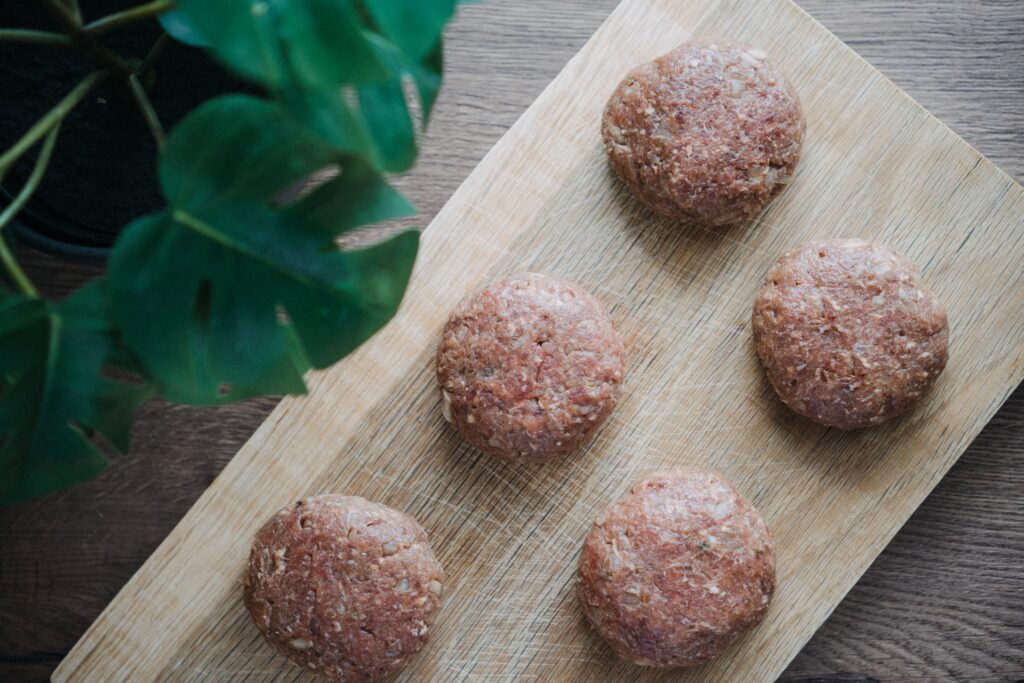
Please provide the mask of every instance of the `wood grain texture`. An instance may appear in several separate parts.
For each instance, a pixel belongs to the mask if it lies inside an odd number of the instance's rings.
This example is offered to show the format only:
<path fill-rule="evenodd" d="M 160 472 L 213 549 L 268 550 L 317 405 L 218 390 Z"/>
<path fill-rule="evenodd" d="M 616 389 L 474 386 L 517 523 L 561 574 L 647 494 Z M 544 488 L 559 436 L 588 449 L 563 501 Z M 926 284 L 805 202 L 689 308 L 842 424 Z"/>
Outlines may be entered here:
<path fill-rule="evenodd" d="M 371 342 L 331 370 L 311 377 L 310 397 L 284 400 L 60 665 L 53 680 L 292 678 L 296 670 L 266 648 L 238 602 L 238 578 L 254 527 L 291 497 L 325 491 L 352 492 L 409 511 L 429 529 L 449 577 L 445 609 L 430 646 L 402 673 L 402 678 L 620 680 L 638 672 L 613 658 L 581 620 L 572 588 L 579 540 L 597 511 L 646 471 L 687 462 L 718 468 L 752 498 L 776 532 L 780 587 L 767 620 L 723 657 L 690 673 L 693 680 L 772 680 L 779 674 L 1019 382 L 1024 371 L 1023 190 L 786 0 L 680 2 L 625 0 L 465 181 L 427 229 L 409 296 L 395 320 Z M 955 352 L 936 392 L 913 415 L 876 429 L 842 434 L 809 425 L 780 408 L 751 353 L 748 330 L 750 299 L 764 270 L 783 249 L 806 238 L 852 234 L 879 237 L 915 259 L 950 313 Z M 763 216 L 729 231 L 682 229 L 642 211 L 609 173 L 595 133 L 607 93 L 631 66 L 700 34 L 731 36 L 761 44 L 790 76 L 802 96 L 809 125 L 804 159 L 791 188 Z M 629 380 L 617 413 L 582 454 L 542 468 L 496 462 L 466 447 L 440 418 L 430 359 L 445 313 L 470 289 L 496 276 L 525 269 L 555 272 L 580 281 L 606 300 L 629 349 Z"/>
<path fill-rule="evenodd" d="M 1022 579 L 1024 511 L 1019 494 L 1024 481 L 1018 459 L 1024 443 L 1024 393 L 1019 390 L 792 666 L 786 679 L 826 675 L 842 671 L 867 673 L 884 680 L 963 678 L 1010 680 L 1024 676 L 1019 655 L 1024 646 Z M 4 680 L 40 680 L 233 453 L 274 403 L 268 400 L 220 409 L 200 410 L 158 404 L 147 407 L 136 429 L 132 457 L 120 458 L 102 478 L 39 503 L 18 506 L 0 514 L 0 677 Z M 1024 22 L 1015 3 L 926 2 L 900 6 L 862 1 L 850 3 L 807 2 L 805 6 L 972 142 L 1019 178 L 1023 151 L 1020 112 Z M 431 216 L 479 158 L 601 21 L 614 3 L 577 1 L 519 4 L 501 1 L 464 11 L 451 34 L 448 81 L 422 164 L 403 184 Z M 34 274 L 59 292 L 91 271 L 36 256 Z M 942 88 L 947 79 L 968 92 Z"/>

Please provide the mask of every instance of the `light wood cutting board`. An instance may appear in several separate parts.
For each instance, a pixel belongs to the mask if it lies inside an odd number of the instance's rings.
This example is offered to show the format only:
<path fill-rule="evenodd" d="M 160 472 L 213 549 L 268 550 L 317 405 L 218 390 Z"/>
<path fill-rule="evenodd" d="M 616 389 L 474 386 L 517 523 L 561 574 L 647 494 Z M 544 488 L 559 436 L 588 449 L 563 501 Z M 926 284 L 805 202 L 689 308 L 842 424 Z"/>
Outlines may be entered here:
<path fill-rule="evenodd" d="M 576 603 L 573 581 L 580 543 L 594 515 L 648 470 L 692 463 L 716 468 L 737 484 L 764 514 L 776 534 L 779 587 L 767 620 L 718 660 L 689 674 L 694 679 L 756 681 L 776 678 L 1024 376 L 1024 191 L 788 0 L 626 0 L 480 164 L 427 229 L 410 291 L 397 318 L 365 346 L 329 371 L 310 376 L 310 396 L 285 399 L 74 648 L 54 675 L 54 681 L 228 680 L 275 681 L 313 680 L 264 645 L 241 605 L 239 583 L 252 533 L 270 513 L 298 496 L 326 492 L 356 493 L 412 513 L 427 528 L 450 579 L 431 643 L 400 676 L 401 680 L 620 680 L 686 678 L 682 673 L 651 672 L 619 663 L 587 628 Z M 605 100 L 625 71 L 695 35 L 713 35 L 755 42 L 790 75 L 802 98 L 809 125 L 805 153 L 793 184 L 760 219 L 725 230 L 684 227 L 655 218 L 631 199 L 606 167 L 597 126 Z M 750 340 L 749 310 L 761 276 L 776 257 L 803 240 L 833 236 L 878 237 L 910 255 L 950 311 L 951 362 L 928 400 L 914 413 L 877 428 L 847 434 L 821 428 L 786 411 L 762 376 Z M 628 370 L 621 404 L 590 446 L 559 463 L 536 467 L 501 464 L 464 445 L 441 418 L 431 359 L 446 313 L 465 293 L 493 278 L 528 269 L 570 276 L 607 303 L 628 348 Z"/>

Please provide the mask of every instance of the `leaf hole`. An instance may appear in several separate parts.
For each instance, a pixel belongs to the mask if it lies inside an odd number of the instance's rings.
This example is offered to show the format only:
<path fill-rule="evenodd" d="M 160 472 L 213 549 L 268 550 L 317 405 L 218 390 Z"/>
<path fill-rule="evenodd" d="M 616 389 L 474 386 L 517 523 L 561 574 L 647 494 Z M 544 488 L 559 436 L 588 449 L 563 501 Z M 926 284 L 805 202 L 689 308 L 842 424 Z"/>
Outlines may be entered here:
<path fill-rule="evenodd" d="M 100 376 L 110 381 L 120 383 L 136 386 L 144 384 L 146 380 L 137 372 L 119 365 L 106 364 L 100 367 Z"/>
<path fill-rule="evenodd" d="M 72 421 L 69 425 L 89 441 L 92 445 L 109 459 L 118 456 L 122 451 L 117 445 L 112 442 L 101 432 L 86 427 L 77 421 Z"/>
<path fill-rule="evenodd" d="M 275 309 L 276 318 L 279 325 L 286 326 L 286 327 L 291 325 L 292 321 L 290 316 L 283 306 L 277 305 Z"/>
<path fill-rule="evenodd" d="M 271 206 L 275 208 L 281 208 L 304 199 L 325 184 L 339 177 L 342 173 L 342 167 L 338 164 L 331 164 L 313 172 L 307 177 L 297 181 L 291 185 L 277 193 L 270 201 Z"/>
<path fill-rule="evenodd" d="M 341 94 L 344 101 L 347 106 L 354 111 L 359 112 L 361 109 L 357 90 L 356 90 L 355 86 L 346 84 L 342 86 Z"/>
<path fill-rule="evenodd" d="M 421 139 L 425 132 L 423 128 L 422 117 L 425 103 L 420 99 L 416 84 L 413 78 L 409 76 L 404 76 L 401 81 L 401 84 L 406 107 L 413 125 L 414 135 L 417 139 Z"/>

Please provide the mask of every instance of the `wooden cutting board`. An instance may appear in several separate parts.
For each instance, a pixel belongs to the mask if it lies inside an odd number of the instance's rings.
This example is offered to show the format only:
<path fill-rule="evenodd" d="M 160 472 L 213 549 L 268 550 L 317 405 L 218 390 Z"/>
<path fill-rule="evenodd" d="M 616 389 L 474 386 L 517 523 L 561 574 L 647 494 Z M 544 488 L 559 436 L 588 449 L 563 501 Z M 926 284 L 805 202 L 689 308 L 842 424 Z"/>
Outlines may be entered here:
<path fill-rule="evenodd" d="M 716 468 L 737 484 L 764 514 L 776 534 L 779 589 L 767 620 L 716 661 L 689 674 L 695 680 L 769 681 L 779 674 L 1024 376 L 1024 191 L 788 0 L 626 0 L 480 164 L 427 229 L 410 291 L 396 320 L 361 349 L 329 371 L 311 376 L 309 396 L 285 399 L 74 648 L 53 676 L 55 681 L 229 680 L 288 681 L 313 679 L 267 648 L 241 606 L 239 582 L 252 533 L 269 514 L 298 496 L 331 491 L 358 494 L 412 513 L 428 529 L 450 581 L 431 643 L 401 675 L 400 680 L 649 680 L 687 677 L 681 673 L 650 672 L 617 662 L 586 625 L 576 604 L 573 581 L 580 543 L 594 515 L 646 471 L 690 463 Z M 776 399 L 757 363 L 750 338 L 749 310 L 761 276 L 776 257 L 803 240 L 835 236 L 878 237 L 910 255 L 950 311 L 951 363 L 925 404 L 908 416 L 876 428 L 847 434 L 822 428 L 790 414 Z M 727 229 L 706 230 L 667 223 L 639 207 L 612 176 L 602 154 L 598 126 L 605 99 L 626 70 L 698 34 L 756 42 L 789 74 L 801 95 L 809 125 L 804 156 L 793 184 L 759 220 Z M 527 269 L 570 276 L 607 303 L 628 348 L 628 371 L 621 404 L 590 446 L 560 463 L 538 466 L 500 464 L 466 446 L 441 419 L 431 359 L 446 313 L 464 294 L 490 279 Z"/>

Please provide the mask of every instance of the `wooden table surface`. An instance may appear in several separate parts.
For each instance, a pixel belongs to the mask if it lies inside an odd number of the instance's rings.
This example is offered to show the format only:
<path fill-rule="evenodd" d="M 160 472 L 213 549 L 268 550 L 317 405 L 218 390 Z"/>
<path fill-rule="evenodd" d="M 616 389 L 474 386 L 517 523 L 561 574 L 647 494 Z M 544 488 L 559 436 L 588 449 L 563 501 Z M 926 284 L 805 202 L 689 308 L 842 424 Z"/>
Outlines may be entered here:
<path fill-rule="evenodd" d="M 787 670 L 782 680 L 1024 681 L 1024 390 L 1019 388 Z M 106 473 L 74 489 L 0 511 L 0 681 L 43 681 L 85 629 L 164 537 L 275 405 L 273 398 L 219 408 L 193 408 L 152 401 L 139 413 L 130 453 L 116 457 Z M 1019 0 L 917 0 L 900 4 L 891 0 L 805 0 L 803 7 L 1019 182 L 1024 178 L 1024 11 Z M 420 207 L 425 225 L 479 160 L 601 23 L 618 0 L 496 0 L 463 9 L 449 33 L 446 82 L 418 169 L 399 183 Z M 61 296 L 99 270 L 68 263 L 22 249 L 30 274 L 50 296 Z"/>

